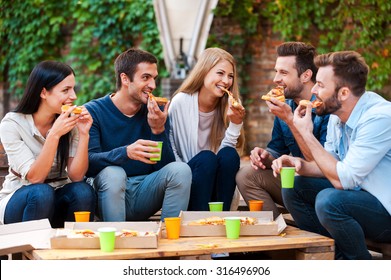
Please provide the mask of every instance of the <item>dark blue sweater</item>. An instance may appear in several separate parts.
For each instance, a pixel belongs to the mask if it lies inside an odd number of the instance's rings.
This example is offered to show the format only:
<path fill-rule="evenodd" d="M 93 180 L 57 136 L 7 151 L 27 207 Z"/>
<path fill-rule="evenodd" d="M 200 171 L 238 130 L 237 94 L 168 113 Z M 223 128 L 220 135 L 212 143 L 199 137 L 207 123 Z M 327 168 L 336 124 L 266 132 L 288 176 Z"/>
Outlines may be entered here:
<path fill-rule="evenodd" d="M 93 124 L 90 131 L 89 150 L 89 167 L 86 176 L 90 177 L 94 177 L 103 169 L 108 166 L 122 166 L 129 177 L 140 175 L 146 175 L 158 170 L 169 163 L 175 161 L 169 139 L 169 123 L 168 118 L 165 127 L 165 131 L 157 136 L 153 134 L 147 121 L 147 116 L 148 112 L 147 105 L 143 104 L 140 110 L 132 117 L 127 117 L 119 111 L 112 101 L 109 95 L 89 102 L 85 106 L 92 116 L 93 120 Z M 162 156 L 161 160 L 156 164 L 148 164 L 128 158 L 126 150 L 126 147 L 139 139 L 158 141 L 163 141 Z"/>

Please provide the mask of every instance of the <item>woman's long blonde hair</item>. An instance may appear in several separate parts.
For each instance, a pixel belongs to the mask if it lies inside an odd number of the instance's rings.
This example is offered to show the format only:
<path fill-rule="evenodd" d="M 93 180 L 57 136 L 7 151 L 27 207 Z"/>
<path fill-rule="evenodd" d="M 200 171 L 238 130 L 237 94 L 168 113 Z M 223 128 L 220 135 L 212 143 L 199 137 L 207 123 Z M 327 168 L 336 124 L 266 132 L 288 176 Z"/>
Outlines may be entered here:
<path fill-rule="evenodd" d="M 234 77 L 232 86 L 229 88 L 236 100 L 240 101 L 239 89 L 237 79 L 236 63 L 235 60 L 231 54 L 224 50 L 219 48 L 209 48 L 204 50 L 196 64 L 182 84 L 175 92 L 173 96 L 180 92 L 183 92 L 189 94 L 193 94 L 200 91 L 201 88 L 204 84 L 204 80 L 206 76 L 213 67 L 221 61 L 225 60 L 232 64 Z M 229 124 L 229 120 L 227 116 L 227 110 L 228 96 L 224 95 L 220 100 L 216 108 L 217 111 L 215 116 L 221 116 L 213 119 L 211 133 L 209 137 L 212 151 L 217 152 Z M 237 148 L 239 154 L 242 154 L 244 146 L 244 132 L 242 127 L 240 135 L 238 139 Z"/>

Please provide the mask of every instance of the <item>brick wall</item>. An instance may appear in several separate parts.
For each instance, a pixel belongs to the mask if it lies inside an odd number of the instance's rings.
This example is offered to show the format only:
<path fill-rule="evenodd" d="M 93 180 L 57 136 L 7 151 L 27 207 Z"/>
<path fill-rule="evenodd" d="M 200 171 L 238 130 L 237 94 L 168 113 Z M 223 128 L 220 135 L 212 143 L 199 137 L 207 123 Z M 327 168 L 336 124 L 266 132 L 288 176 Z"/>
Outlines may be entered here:
<path fill-rule="evenodd" d="M 274 119 L 274 115 L 270 113 L 264 101 L 260 100 L 260 96 L 270 90 L 274 85 L 273 80 L 275 72 L 274 68 L 276 57 L 276 47 L 280 44 L 284 42 L 281 38 L 280 34 L 272 31 L 272 27 L 265 22 L 262 22 L 259 28 L 259 35 L 253 38 L 252 42 L 227 50 L 237 58 L 243 57 L 244 53 L 250 51 L 252 55 L 251 61 L 245 68 L 238 71 L 243 71 L 249 75 L 245 85 L 243 85 L 240 80 L 238 85 L 247 87 L 248 93 L 242 96 L 243 100 L 246 105 L 246 117 L 244 126 L 246 139 L 246 145 L 245 154 L 248 154 L 256 146 L 265 147 L 271 138 L 271 133 Z M 215 18 L 211 27 L 210 33 L 218 38 L 233 34 L 240 35 L 242 31 L 239 27 L 234 25 L 229 19 L 219 18 Z M 387 85 L 382 90 L 377 92 L 382 94 L 386 99 L 391 100 L 391 85 Z"/>
<path fill-rule="evenodd" d="M 276 55 L 276 47 L 282 42 L 277 34 L 268 34 L 270 27 L 266 25 L 263 29 L 263 34 L 252 42 L 251 49 L 253 50 L 252 63 L 247 68 L 247 73 L 249 73 L 249 79 L 246 84 L 249 92 L 244 98 L 245 98 L 247 113 L 245 124 L 246 142 L 247 154 L 256 146 L 265 147 L 271 138 L 271 133 L 274 119 L 274 115 L 269 112 L 266 103 L 260 99 L 261 95 L 269 91 L 274 85 L 273 80 L 275 72 L 274 70 Z"/>

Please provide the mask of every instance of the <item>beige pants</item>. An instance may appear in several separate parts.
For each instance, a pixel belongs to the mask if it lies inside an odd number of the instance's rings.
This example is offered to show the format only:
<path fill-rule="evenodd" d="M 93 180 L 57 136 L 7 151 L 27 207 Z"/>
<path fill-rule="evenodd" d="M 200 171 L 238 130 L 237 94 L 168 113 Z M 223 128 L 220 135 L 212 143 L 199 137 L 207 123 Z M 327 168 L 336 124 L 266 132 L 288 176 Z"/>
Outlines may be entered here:
<path fill-rule="evenodd" d="M 250 166 L 243 166 L 238 172 L 236 176 L 236 180 L 237 186 L 247 205 L 249 200 L 264 200 L 263 210 L 268 211 L 273 211 L 274 218 L 278 217 L 280 213 L 275 203 L 279 204 L 283 206 L 281 191 L 281 187 L 280 178 L 274 177 L 272 169 L 267 169 L 265 170 L 261 169 L 255 170 Z"/>

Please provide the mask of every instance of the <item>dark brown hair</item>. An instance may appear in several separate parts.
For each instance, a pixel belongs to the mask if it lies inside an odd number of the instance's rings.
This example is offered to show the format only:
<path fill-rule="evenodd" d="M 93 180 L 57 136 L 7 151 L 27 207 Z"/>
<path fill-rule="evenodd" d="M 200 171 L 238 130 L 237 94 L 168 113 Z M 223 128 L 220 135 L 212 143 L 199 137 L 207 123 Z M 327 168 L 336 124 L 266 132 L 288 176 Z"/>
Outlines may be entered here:
<path fill-rule="evenodd" d="M 43 61 L 36 65 L 32 71 L 29 77 L 21 100 L 15 109 L 14 112 L 25 114 L 32 114 L 37 111 L 41 102 L 40 94 L 44 88 L 48 91 L 52 90 L 54 87 L 70 75 L 75 75 L 74 70 L 69 65 L 56 61 L 46 60 L 48 61 Z M 60 164 L 60 173 L 66 165 L 69 156 L 70 136 L 70 131 L 68 133 L 60 137 L 58 146 L 57 159 Z"/>
<path fill-rule="evenodd" d="M 114 65 L 115 69 L 116 81 L 116 85 L 117 91 L 121 89 L 122 84 L 120 74 L 125 73 L 131 81 L 133 81 L 134 75 L 137 70 L 138 64 L 143 63 L 157 64 L 158 62 L 157 58 L 149 52 L 133 48 L 131 48 L 126 51 L 120 54 L 116 59 Z"/>
<path fill-rule="evenodd" d="M 298 72 L 298 77 L 308 69 L 309 69 L 313 72 L 311 79 L 315 84 L 316 79 L 317 69 L 314 63 L 314 59 L 317 55 L 315 47 L 310 44 L 305 43 L 301 42 L 287 42 L 282 44 L 277 47 L 277 54 L 282 57 L 287 56 L 296 56 L 296 68 Z"/>
<path fill-rule="evenodd" d="M 355 96 L 361 96 L 365 92 L 365 88 L 367 80 L 367 76 L 369 72 L 369 68 L 364 59 L 360 54 L 354 51 L 339 51 L 320 55 L 315 59 L 315 63 L 317 67 L 321 67 L 332 66 L 336 80 L 336 88 L 340 88 L 345 86 L 349 88 Z"/>

